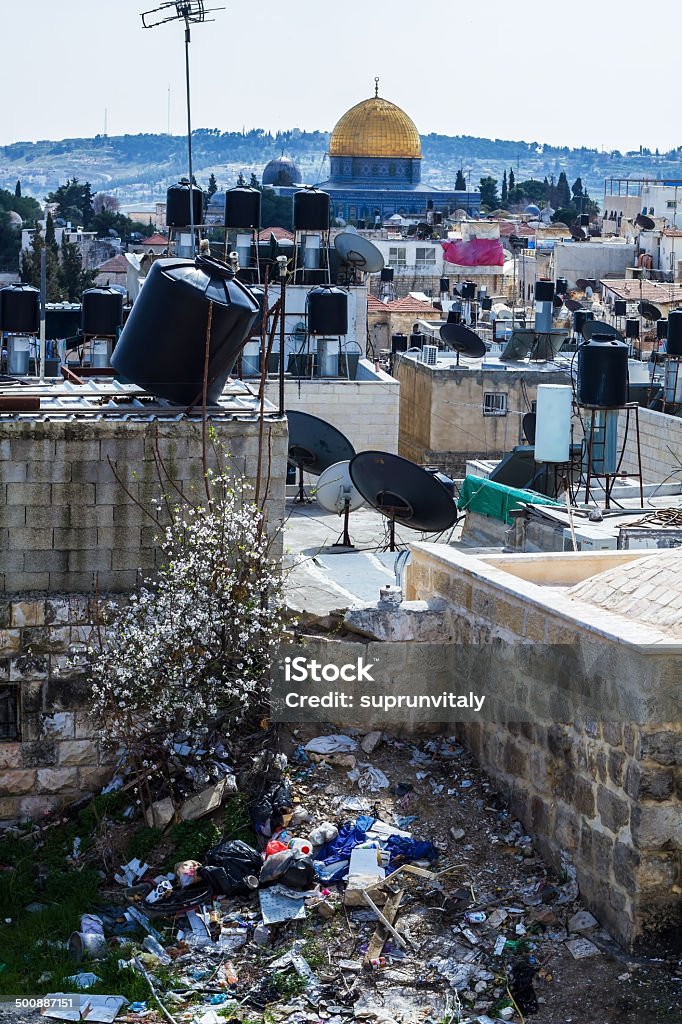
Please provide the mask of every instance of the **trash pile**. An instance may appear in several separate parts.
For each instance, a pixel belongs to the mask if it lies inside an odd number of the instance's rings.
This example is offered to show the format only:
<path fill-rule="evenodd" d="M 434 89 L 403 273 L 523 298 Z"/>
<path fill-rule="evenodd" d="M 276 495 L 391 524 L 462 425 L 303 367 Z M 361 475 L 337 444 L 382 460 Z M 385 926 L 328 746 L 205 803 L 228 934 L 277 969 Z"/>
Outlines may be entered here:
<path fill-rule="evenodd" d="M 552 880 L 520 823 L 516 822 L 453 737 L 412 744 L 371 733 L 363 737 L 332 735 L 292 744 L 286 769 L 251 805 L 254 845 L 226 834 L 199 860 L 178 861 L 172 872 L 160 873 L 137 857 L 120 866 L 114 877 L 122 898 L 97 914 L 85 914 L 68 947 L 83 970 L 69 979 L 80 996 L 80 1013 L 70 1017 L 46 1008 L 43 1016 L 71 1020 L 221 1024 L 222 1020 L 344 1024 L 352 1020 L 391 1024 L 490 1024 L 493 1020 L 522 1021 L 541 1010 L 558 960 L 564 965 L 603 956 L 614 945 L 591 914 L 576 907 L 577 886 L 568 860 L 563 882 Z M 150 996 L 131 1004 L 116 996 L 106 1006 L 86 993 L 97 981 L 97 960 L 114 946 L 122 949 L 119 966 L 143 977 Z M 385 771 L 368 760 L 382 751 Z"/>

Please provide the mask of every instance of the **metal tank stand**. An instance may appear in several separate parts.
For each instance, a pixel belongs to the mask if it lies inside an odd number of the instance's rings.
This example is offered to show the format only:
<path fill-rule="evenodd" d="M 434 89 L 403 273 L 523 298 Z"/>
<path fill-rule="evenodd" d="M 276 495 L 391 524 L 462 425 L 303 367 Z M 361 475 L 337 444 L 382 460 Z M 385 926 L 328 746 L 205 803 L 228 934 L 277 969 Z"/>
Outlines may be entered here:
<path fill-rule="evenodd" d="M 330 247 L 330 228 L 317 230 L 296 230 L 294 234 L 294 253 L 293 284 L 331 284 Z M 313 267 L 299 264 L 301 249 L 305 254 L 304 240 L 306 236 L 319 237 L 320 241 L 319 253 L 320 255 L 319 266 Z"/>
<path fill-rule="evenodd" d="M 611 495 L 614 484 L 625 476 L 629 479 L 637 479 L 639 483 L 641 505 L 644 506 L 643 480 L 642 471 L 639 420 L 639 405 L 633 401 L 623 406 L 609 407 L 579 406 L 589 413 L 589 429 L 587 437 L 587 457 L 585 491 L 585 504 L 589 503 L 591 491 L 595 481 L 603 481 L 604 505 L 606 509 L 610 509 Z M 595 438 L 598 414 L 626 411 L 626 426 L 615 472 L 611 473 L 600 473 L 594 469 L 595 464 L 603 463 L 605 457 L 606 439 L 600 440 Z M 619 472 L 623 459 L 631 426 L 631 414 L 634 414 L 637 458 L 637 472 L 624 474 Z"/>
<path fill-rule="evenodd" d="M 664 366 L 663 395 L 661 411 L 673 415 L 677 413 L 682 406 L 682 401 L 676 401 L 678 394 L 678 390 L 682 395 L 682 382 L 680 379 L 680 369 L 682 362 L 682 356 L 674 356 L 672 355 L 665 358 Z M 669 392 L 673 398 L 668 399 Z"/>

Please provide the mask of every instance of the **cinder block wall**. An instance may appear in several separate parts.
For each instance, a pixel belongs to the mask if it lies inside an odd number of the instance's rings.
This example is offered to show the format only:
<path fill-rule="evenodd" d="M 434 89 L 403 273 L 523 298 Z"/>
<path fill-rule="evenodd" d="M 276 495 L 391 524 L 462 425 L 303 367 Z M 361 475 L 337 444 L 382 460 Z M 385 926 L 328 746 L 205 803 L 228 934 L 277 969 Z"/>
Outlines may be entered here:
<path fill-rule="evenodd" d="M 0 819 L 38 819 L 55 807 L 101 786 L 112 771 L 87 720 L 89 681 L 73 669 L 69 652 L 89 641 L 101 599 L 125 601 L 142 576 L 152 575 L 157 565 L 156 527 L 146 512 L 161 491 L 155 454 L 160 457 L 174 482 L 186 492 L 203 495 L 201 423 L 185 421 L 6 421 L 0 424 L 0 686 L 9 688 L 18 709 L 19 739 L 0 741 Z M 268 493 L 265 507 L 274 556 L 281 555 L 288 431 L 285 420 L 264 420 L 262 486 Z M 235 472 L 254 482 L 257 475 L 259 421 L 246 418 L 211 422 Z"/>
<path fill-rule="evenodd" d="M 642 471 L 645 483 L 659 483 L 663 481 L 682 482 L 682 461 L 680 457 L 682 450 L 682 419 L 649 409 L 639 408 L 640 443 Z M 630 425 L 621 471 L 627 473 L 637 473 L 637 447 L 634 415 L 630 413 Z M 623 444 L 625 436 L 626 416 L 622 411 L 619 416 L 619 445 Z"/>
<path fill-rule="evenodd" d="M 423 545 L 416 545 L 408 568 L 407 599 L 443 598 L 448 609 L 444 637 L 452 646 L 450 685 L 453 689 L 478 684 L 494 705 L 493 719 L 459 724 L 458 733 L 510 801 L 512 807 L 549 860 L 560 870 L 563 851 L 575 867 L 582 895 L 596 915 L 623 944 L 631 945 L 648 932 L 678 927 L 682 920 L 682 724 L 679 718 L 679 680 L 682 669 L 682 654 L 640 645 L 629 648 L 600 628 L 573 621 L 541 603 L 532 603 L 483 575 L 476 559 L 472 568 L 450 563 Z M 599 686 L 607 720 L 582 719 L 574 711 L 585 686 Z M 651 717 L 635 715 L 635 707 L 661 709 L 661 722 L 642 723 Z M 590 563 L 586 575 L 605 570 Z M 597 662 L 602 672 L 588 671 Z"/>

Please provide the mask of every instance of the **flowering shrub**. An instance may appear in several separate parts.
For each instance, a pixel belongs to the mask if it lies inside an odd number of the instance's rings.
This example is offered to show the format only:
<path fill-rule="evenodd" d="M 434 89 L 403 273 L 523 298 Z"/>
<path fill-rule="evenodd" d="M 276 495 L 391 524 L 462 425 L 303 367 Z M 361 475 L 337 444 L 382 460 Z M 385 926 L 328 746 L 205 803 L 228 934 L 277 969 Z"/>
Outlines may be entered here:
<path fill-rule="evenodd" d="M 171 521 L 160 536 L 161 566 L 156 579 L 144 583 L 128 604 L 115 611 L 112 623 L 100 631 L 100 644 L 88 649 L 88 668 L 93 681 L 91 715 L 103 740 L 123 750 L 131 766 L 138 771 L 148 766 L 167 767 L 179 743 L 201 748 L 219 720 L 223 736 L 251 710 L 266 702 L 271 666 L 284 630 L 282 584 L 278 566 L 270 561 L 263 516 L 242 482 L 236 488 L 227 476 L 208 471 L 206 501 L 196 505 L 186 501 L 167 508 Z"/>

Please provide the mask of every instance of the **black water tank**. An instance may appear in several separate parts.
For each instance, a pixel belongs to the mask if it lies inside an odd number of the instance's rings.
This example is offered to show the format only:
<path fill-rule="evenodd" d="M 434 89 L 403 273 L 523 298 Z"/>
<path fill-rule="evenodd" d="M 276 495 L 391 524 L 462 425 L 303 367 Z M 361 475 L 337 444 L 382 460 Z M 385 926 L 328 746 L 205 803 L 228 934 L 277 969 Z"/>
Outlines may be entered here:
<path fill-rule="evenodd" d="M 633 318 L 628 318 L 625 324 L 626 332 L 626 338 L 635 339 L 639 338 L 640 328 L 640 323 L 639 319 Z"/>
<path fill-rule="evenodd" d="M 568 292 L 568 281 L 565 277 L 560 277 L 556 279 L 555 291 L 557 295 L 565 296 Z"/>
<path fill-rule="evenodd" d="M 190 183 L 184 180 L 179 183 L 170 187 L 167 191 L 166 210 L 166 222 L 168 227 L 186 227 L 190 225 Z M 195 225 L 201 224 L 203 219 L 203 210 L 204 192 L 197 186 L 191 186 L 191 192 Z"/>
<path fill-rule="evenodd" d="M 293 196 L 293 222 L 295 231 L 327 231 L 330 224 L 330 194 L 315 188 L 298 190 Z"/>
<path fill-rule="evenodd" d="M 407 351 L 408 345 L 408 336 L 403 334 L 393 334 L 391 341 L 391 349 L 392 353 L 403 352 Z"/>
<path fill-rule="evenodd" d="M 590 220 L 590 216 L 587 214 L 581 214 L 579 218 L 579 222 L 581 226 L 585 227 L 589 226 Z"/>
<path fill-rule="evenodd" d="M 333 286 L 320 286 L 311 289 L 308 294 L 307 302 L 308 308 L 308 330 L 311 335 L 336 336 L 348 334 L 348 292 L 343 289 Z"/>
<path fill-rule="evenodd" d="M 665 340 L 668 335 L 668 319 L 659 319 L 656 323 L 656 334 L 657 340 Z"/>
<path fill-rule="evenodd" d="M 115 289 L 104 287 L 95 287 L 84 291 L 82 297 L 81 320 L 81 329 L 83 334 L 91 336 L 104 336 L 115 337 L 122 323 L 123 315 L 123 295 Z"/>
<path fill-rule="evenodd" d="M 391 283 L 394 279 L 394 270 L 393 266 L 387 265 L 382 268 L 380 274 L 380 278 L 382 282 L 386 282 Z"/>
<path fill-rule="evenodd" d="M 439 290 L 441 294 L 445 293 L 449 293 L 450 285 L 449 278 L 445 277 L 441 277 L 439 284 Z"/>
<path fill-rule="evenodd" d="M 12 284 L 0 290 L 0 329 L 6 333 L 21 334 L 38 334 L 40 327 L 40 293 L 37 289 L 27 284 Z"/>
<path fill-rule="evenodd" d="M 366 220 L 364 219 L 359 219 L 357 222 L 357 229 L 360 230 L 366 230 Z"/>
<path fill-rule="evenodd" d="M 260 337 L 261 333 L 261 329 L 265 299 L 265 290 L 260 286 L 253 286 L 249 285 L 249 291 L 258 304 L 258 311 L 250 332 L 251 337 L 257 336 Z"/>
<path fill-rule="evenodd" d="M 481 307 L 483 311 L 488 311 L 492 309 L 493 302 L 492 297 L 488 296 L 481 299 Z"/>
<path fill-rule="evenodd" d="M 237 186 L 226 191 L 225 196 L 225 225 L 229 228 L 248 228 L 259 229 L 261 222 L 261 191 L 250 186 Z"/>
<path fill-rule="evenodd" d="M 627 314 L 627 304 L 626 300 L 616 299 L 614 302 L 614 315 L 617 317 L 625 317 Z"/>
<path fill-rule="evenodd" d="M 608 336 L 596 334 L 578 347 L 577 392 L 578 405 L 604 408 L 625 406 L 628 399 L 628 346 L 623 342 Z"/>
<path fill-rule="evenodd" d="M 246 286 L 233 277 L 231 269 L 215 258 L 200 255 L 194 260 L 167 258 L 154 262 L 116 345 L 111 361 L 112 366 L 122 375 L 156 395 L 187 406 L 202 396 L 208 313 L 212 302 L 211 335 L 209 353 L 207 401 L 211 404 L 217 402 L 232 366 L 249 335 L 258 313 L 258 303 Z"/>
<path fill-rule="evenodd" d="M 467 282 L 463 282 L 460 288 L 462 298 L 471 300 L 475 298 L 476 292 L 476 286 L 474 282 L 465 281 Z"/>
<path fill-rule="evenodd" d="M 548 279 L 538 279 L 535 283 L 535 300 L 539 302 L 551 302 L 553 301 L 555 289 L 553 281 Z"/>
<path fill-rule="evenodd" d="M 682 310 L 674 310 L 669 313 L 668 320 L 666 350 L 668 355 L 682 356 Z"/>
<path fill-rule="evenodd" d="M 594 319 L 594 313 L 590 310 L 579 309 L 574 312 L 573 317 L 573 325 L 575 333 L 581 333 L 584 325 L 587 321 Z"/>

